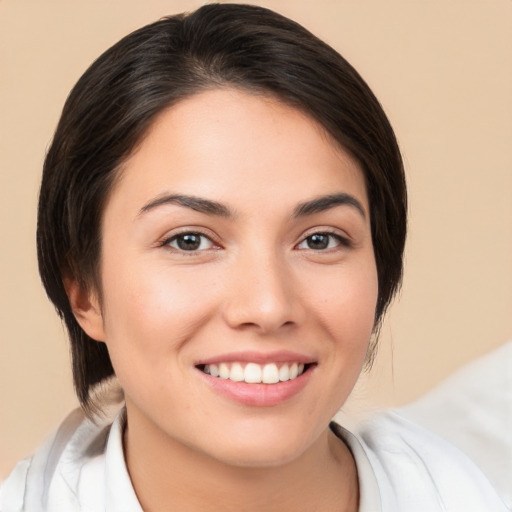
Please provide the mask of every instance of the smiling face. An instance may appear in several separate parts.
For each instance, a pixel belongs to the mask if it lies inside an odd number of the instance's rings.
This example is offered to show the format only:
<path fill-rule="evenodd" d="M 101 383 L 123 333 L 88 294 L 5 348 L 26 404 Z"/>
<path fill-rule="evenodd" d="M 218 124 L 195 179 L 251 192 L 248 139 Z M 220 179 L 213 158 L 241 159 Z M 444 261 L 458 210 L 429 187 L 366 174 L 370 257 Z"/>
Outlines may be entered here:
<path fill-rule="evenodd" d="M 127 445 L 183 450 L 229 464 L 245 466 L 278 465 L 298 458 L 326 436 L 329 420 L 348 397 L 361 371 L 373 326 L 378 289 L 364 177 L 356 161 L 335 144 L 317 123 L 300 112 L 273 99 L 229 89 L 206 91 L 178 104 L 160 115 L 135 153 L 126 161 L 103 214 L 101 264 L 102 308 L 84 313 L 80 323 L 93 338 L 105 340 L 117 375 L 125 392 L 128 418 Z"/>

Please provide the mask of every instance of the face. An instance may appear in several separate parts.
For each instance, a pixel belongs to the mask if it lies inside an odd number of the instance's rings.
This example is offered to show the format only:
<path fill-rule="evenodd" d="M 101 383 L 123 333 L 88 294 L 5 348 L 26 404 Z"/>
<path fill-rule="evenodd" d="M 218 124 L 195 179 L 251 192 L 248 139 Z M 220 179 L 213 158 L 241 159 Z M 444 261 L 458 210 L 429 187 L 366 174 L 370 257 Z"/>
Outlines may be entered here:
<path fill-rule="evenodd" d="M 282 464 L 302 455 L 327 433 L 328 423 L 350 393 L 362 367 L 373 326 L 378 289 L 369 218 L 369 209 L 363 175 L 356 161 L 334 143 L 314 120 L 276 100 L 227 89 L 203 92 L 161 113 L 136 152 L 126 162 L 103 214 L 101 271 L 103 302 L 96 324 L 95 338 L 105 340 L 117 375 L 125 392 L 128 415 L 128 431 L 150 445 L 154 440 L 234 465 L 255 466 Z"/>

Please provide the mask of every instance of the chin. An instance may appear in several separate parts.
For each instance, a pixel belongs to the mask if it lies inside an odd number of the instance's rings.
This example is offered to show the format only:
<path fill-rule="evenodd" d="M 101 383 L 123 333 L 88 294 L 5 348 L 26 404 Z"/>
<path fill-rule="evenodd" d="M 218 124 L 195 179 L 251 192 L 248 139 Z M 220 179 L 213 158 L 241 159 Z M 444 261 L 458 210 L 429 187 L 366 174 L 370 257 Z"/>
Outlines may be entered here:
<path fill-rule="evenodd" d="M 245 446 L 234 450 L 231 449 L 215 457 L 220 460 L 225 464 L 233 467 L 246 468 L 268 468 L 284 466 L 299 458 L 302 454 L 304 450 L 293 449 L 276 451 L 276 450 L 267 448 L 263 450 L 260 446 L 254 448 Z"/>
<path fill-rule="evenodd" d="M 270 429 L 266 433 L 265 429 L 257 426 L 242 428 L 236 433 L 227 433 L 222 442 L 216 444 L 215 453 L 210 453 L 213 458 L 222 461 L 226 464 L 237 467 L 252 468 L 277 467 L 288 464 L 301 457 L 315 441 L 314 436 L 305 434 L 306 429 L 297 429 L 295 433 L 289 424 L 285 427 Z"/>

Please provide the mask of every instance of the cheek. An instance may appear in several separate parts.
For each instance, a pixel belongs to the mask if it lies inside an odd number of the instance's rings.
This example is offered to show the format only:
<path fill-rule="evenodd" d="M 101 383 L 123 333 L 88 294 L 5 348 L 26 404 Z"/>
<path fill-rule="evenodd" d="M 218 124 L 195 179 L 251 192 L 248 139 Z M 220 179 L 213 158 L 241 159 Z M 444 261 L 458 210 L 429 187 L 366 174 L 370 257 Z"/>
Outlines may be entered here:
<path fill-rule="evenodd" d="M 117 265 L 104 265 L 104 316 L 107 344 L 112 352 L 120 344 L 124 352 L 140 351 L 145 360 L 153 353 L 156 359 L 161 351 L 174 349 L 186 340 L 190 333 L 197 329 L 209 316 L 214 307 L 216 294 L 214 284 L 205 283 L 198 272 L 193 273 L 185 271 L 172 272 L 169 266 L 161 265 L 140 264 L 134 267 L 122 262 Z"/>
<path fill-rule="evenodd" d="M 378 282 L 376 269 L 373 257 L 357 265 L 353 265 L 342 268 L 336 273 L 329 272 L 324 276 L 318 273 L 312 286 L 315 291 L 310 303 L 333 339 L 345 345 L 364 348 L 370 337 L 374 327 L 376 306 L 378 295 Z"/>

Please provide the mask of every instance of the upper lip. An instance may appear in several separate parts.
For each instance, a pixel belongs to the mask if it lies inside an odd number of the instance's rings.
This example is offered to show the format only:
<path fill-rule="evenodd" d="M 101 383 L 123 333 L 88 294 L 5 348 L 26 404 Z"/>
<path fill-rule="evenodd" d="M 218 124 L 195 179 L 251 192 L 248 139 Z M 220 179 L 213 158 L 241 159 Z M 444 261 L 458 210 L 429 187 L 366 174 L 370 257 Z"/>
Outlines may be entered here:
<path fill-rule="evenodd" d="M 259 364 L 276 363 L 283 363 L 294 362 L 306 364 L 316 362 L 315 358 L 308 355 L 286 350 L 281 351 L 267 352 L 267 353 L 255 351 L 243 351 L 226 353 L 199 360 L 194 364 L 197 366 L 204 365 L 217 364 L 225 362 L 251 362 Z"/>

